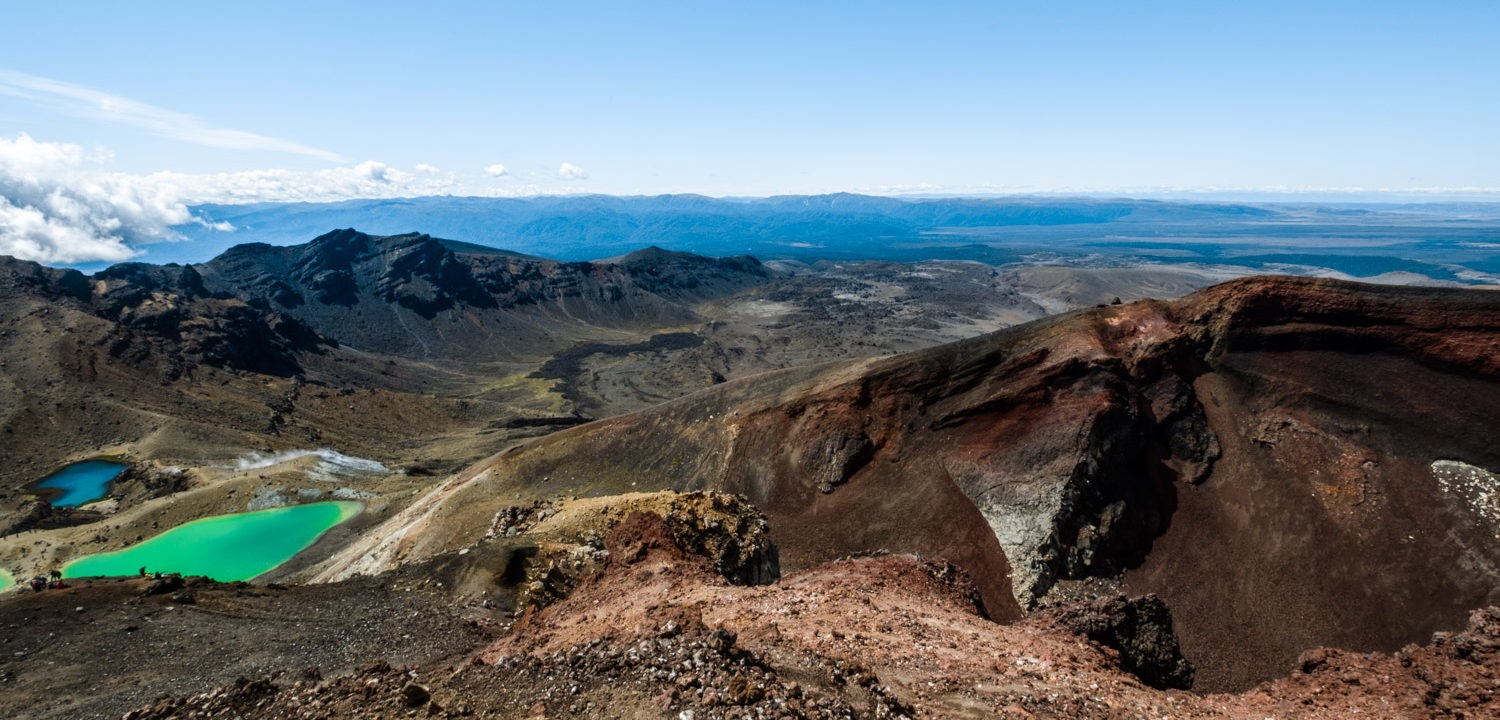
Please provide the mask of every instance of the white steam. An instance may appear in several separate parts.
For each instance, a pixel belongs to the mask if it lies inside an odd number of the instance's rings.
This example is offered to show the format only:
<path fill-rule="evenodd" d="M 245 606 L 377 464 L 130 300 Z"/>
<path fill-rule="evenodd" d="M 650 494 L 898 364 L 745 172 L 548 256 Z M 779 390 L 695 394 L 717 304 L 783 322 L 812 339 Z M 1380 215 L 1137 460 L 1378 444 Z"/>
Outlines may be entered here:
<path fill-rule="evenodd" d="M 332 481 L 351 476 L 385 473 L 391 472 L 386 466 L 378 461 L 346 455 L 330 449 L 323 448 L 310 450 L 294 450 L 268 454 L 253 452 L 236 460 L 233 467 L 237 470 L 244 471 L 266 468 L 307 457 L 319 458 L 308 474 L 317 479 Z"/>

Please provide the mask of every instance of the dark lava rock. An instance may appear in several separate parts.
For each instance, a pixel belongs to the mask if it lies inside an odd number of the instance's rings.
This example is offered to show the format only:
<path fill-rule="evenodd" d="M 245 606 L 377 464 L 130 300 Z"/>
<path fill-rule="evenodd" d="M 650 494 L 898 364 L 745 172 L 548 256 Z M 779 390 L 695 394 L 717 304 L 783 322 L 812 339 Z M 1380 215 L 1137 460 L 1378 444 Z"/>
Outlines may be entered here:
<path fill-rule="evenodd" d="M 142 593 L 145 596 L 163 595 L 171 593 L 175 593 L 184 587 L 184 580 L 179 576 L 172 575 L 154 579 Z"/>
<path fill-rule="evenodd" d="M 1474 610 L 1470 615 L 1465 630 L 1458 633 L 1439 633 L 1434 636 L 1434 646 L 1452 658 L 1479 665 L 1491 662 L 1500 657 L 1500 607 L 1493 606 Z"/>
<path fill-rule="evenodd" d="M 25 502 L 17 511 L 11 513 L 0 521 L 0 536 L 12 534 L 39 527 L 52 515 L 52 506 L 47 502 L 40 500 Z"/>
<path fill-rule="evenodd" d="M 402 688 L 402 701 L 406 706 L 415 708 L 425 705 L 430 701 L 431 697 L 429 690 L 424 686 L 414 683 L 409 683 Z"/>
<path fill-rule="evenodd" d="M 1189 689 L 1192 685 L 1195 667 L 1182 655 L 1173 626 L 1171 611 L 1157 595 L 1148 595 L 1138 598 L 1118 597 L 1057 607 L 1040 613 L 1037 618 L 1119 652 L 1120 667 L 1151 686 L 1160 689 Z"/>

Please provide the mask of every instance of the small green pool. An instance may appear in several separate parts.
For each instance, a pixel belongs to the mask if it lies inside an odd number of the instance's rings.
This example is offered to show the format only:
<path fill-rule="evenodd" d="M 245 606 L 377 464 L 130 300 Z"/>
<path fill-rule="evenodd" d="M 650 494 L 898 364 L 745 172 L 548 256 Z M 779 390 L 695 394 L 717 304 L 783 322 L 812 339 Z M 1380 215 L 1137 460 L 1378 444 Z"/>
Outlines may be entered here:
<path fill-rule="evenodd" d="M 3 569 L 0 569 L 0 592 L 14 585 L 14 578 L 9 572 Z"/>
<path fill-rule="evenodd" d="M 62 571 L 65 577 L 112 576 L 136 575 L 143 566 L 150 572 L 175 573 L 206 576 L 221 581 L 249 580 L 278 566 L 311 545 L 329 529 L 357 515 L 363 508 L 359 502 L 322 502 L 205 518 L 184 524 L 134 546 L 117 551 L 83 557 L 65 565 Z"/>

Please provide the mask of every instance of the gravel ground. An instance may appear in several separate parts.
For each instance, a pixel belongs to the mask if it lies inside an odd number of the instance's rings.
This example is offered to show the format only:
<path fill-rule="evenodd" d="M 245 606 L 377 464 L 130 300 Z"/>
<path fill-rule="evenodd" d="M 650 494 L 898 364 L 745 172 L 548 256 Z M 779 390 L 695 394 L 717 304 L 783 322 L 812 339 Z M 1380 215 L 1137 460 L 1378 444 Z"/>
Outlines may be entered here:
<path fill-rule="evenodd" d="M 0 704 L 33 718 L 125 718 L 129 720 L 462 717 L 509 718 L 1021 718 L 1234 718 L 1327 719 L 1357 717 L 1486 719 L 1500 716 L 1500 607 L 1474 611 L 1465 630 L 1387 655 L 1308 650 L 1285 677 L 1234 695 L 1155 689 L 1122 669 L 1119 653 L 1067 630 L 1067 612 L 1049 611 L 1009 625 L 993 623 L 979 612 L 974 585 L 956 567 L 905 556 L 863 557 L 828 563 L 763 586 L 732 586 L 703 557 L 682 549 L 659 516 L 639 514 L 619 524 L 605 538 L 609 558 L 564 598 L 509 623 L 479 608 L 458 607 L 433 575 L 407 571 L 331 585 L 290 587 L 203 583 L 160 595 L 145 595 L 147 580 L 117 581 L 57 591 L 10 593 L 0 603 L 5 632 L 0 658 Z"/>
<path fill-rule="evenodd" d="M 103 581 L 60 590 L 11 592 L 0 598 L 0 708 L 25 708 L 10 717 L 70 719 L 118 718 L 129 709 L 168 694 L 194 694 L 234 682 L 239 677 L 264 677 L 279 673 L 345 673 L 376 660 L 402 664 L 425 664 L 473 650 L 499 632 L 496 619 L 445 605 L 416 578 L 397 574 L 336 584 L 289 587 L 207 583 L 175 593 L 143 597 L 148 580 Z"/>

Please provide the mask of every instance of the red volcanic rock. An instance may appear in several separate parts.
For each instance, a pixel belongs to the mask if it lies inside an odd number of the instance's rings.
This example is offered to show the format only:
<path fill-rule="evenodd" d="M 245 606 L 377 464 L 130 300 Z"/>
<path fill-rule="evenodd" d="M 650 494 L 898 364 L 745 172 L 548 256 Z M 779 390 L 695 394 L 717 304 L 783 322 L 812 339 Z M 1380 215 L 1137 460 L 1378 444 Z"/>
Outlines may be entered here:
<path fill-rule="evenodd" d="M 450 513 L 492 512 L 517 496 L 608 495 L 632 488 L 709 489 L 744 494 L 768 515 L 784 568 L 792 571 L 851 554 L 883 550 L 951 561 L 972 575 L 989 616 L 1017 619 L 1063 579 L 1114 578 L 1132 595 L 1155 593 L 1168 605 L 1201 689 L 1242 688 L 1287 671 L 1305 649 L 1322 645 L 1388 651 L 1462 624 L 1469 610 L 1500 601 L 1500 526 L 1476 506 L 1484 491 L 1452 492 L 1433 475 L 1433 461 L 1450 460 L 1477 468 L 1500 469 L 1500 449 L 1489 430 L 1500 426 L 1500 293 L 1482 290 L 1385 287 L 1316 279 L 1256 278 L 1225 283 L 1174 302 L 1143 302 L 1075 312 L 916 353 L 774 373 L 724 384 L 647 411 L 579 426 L 503 453 L 473 468 L 421 510 L 431 522 L 398 545 L 410 558 L 434 554 L 471 542 L 475 528 L 441 520 Z"/>

